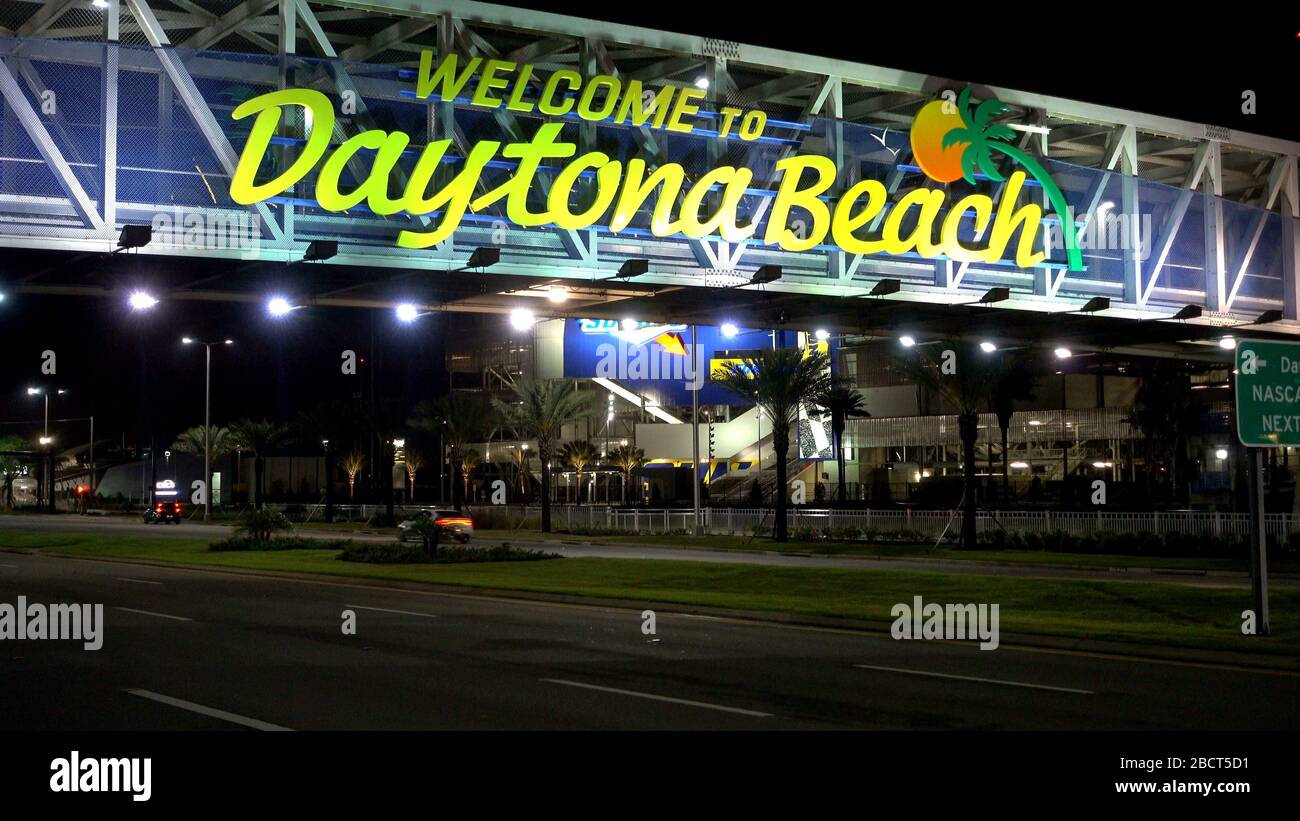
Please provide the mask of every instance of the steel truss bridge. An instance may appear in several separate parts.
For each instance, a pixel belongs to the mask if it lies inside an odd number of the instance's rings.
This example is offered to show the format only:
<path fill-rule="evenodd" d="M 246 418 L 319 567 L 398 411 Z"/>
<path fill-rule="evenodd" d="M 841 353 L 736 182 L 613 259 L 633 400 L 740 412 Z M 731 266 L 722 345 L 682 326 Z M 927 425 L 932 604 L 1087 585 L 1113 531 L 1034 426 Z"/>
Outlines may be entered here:
<path fill-rule="evenodd" d="M 427 225 L 427 218 L 323 211 L 307 186 L 249 208 L 233 203 L 227 190 L 248 126 L 229 117 L 237 102 L 281 87 L 309 87 L 352 105 L 335 122 L 332 145 L 367 129 L 401 130 L 426 140 L 451 139 L 461 157 L 480 139 L 524 139 L 539 119 L 452 101 L 414 99 L 414 70 L 422 51 L 531 63 L 541 73 L 567 69 L 660 85 L 708 85 L 704 117 L 724 104 L 764 110 L 771 136 L 745 148 L 703 129 L 688 136 L 607 123 L 565 123 L 584 146 L 616 144 L 627 154 L 680 162 L 693 174 L 723 162 L 755 169 L 750 208 L 770 199 L 774 162 L 800 152 L 830 155 L 844 171 L 835 190 L 871 176 L 896 195 L 929 183 L 911 157 L 906 131 L 920 106 L 964 82 L 887 68 L 485 3 L 436 0 L 104 0 L 9 0 L 0 11 L 0 238 L 10 260 L 0 286 L 14 294 L 114 295 L 142 282 L 170 299 L 260 301 L 272 282 L 305 304 L 383 307 L 410 300 L 430 310 L 504 311 L 525 304 L 543 315 L 718 322 L 725 317 L 755 327 L 807 327 L 810 321 L 838 330 L 874 334 L 927 325 L 951 329 L 991 287 L 1010 291 L 979 321 L 1008 336 L 1038 339 L 1073 335 L 1077 344 L 1123 345 L 1211 341 L 1229 326 L 1263 333 L 1300 334 L 1298 143 L 1009 89 L 975 87 L 976 99 L 995 96 L 1012 108 L 1005 121 L 1063 189 L 1081 235 L 1117 214 L 1140 233 L 1083 250 L 1087 271 L 1067 271 L 1060 249 L 1038 268 L 903 256 L 853 255 L 828 245 L 793 254 L 754 242 L 656 237 L 637 230 L 522 228 L 489 213 L 466 220 L 451 239 L 421 252 L 395 247 L 397 231 Z M 154 225 L 153 241 L 132 253 L 112 254 L 124 225 Z M 465 270 L 470 254 L 479 247 L 498 247 L 501 260 L 485 271 Z M 337 240 L 338 253 L 324 262 L 301 262 L 312 240 Z M 627 259 L 649 260 L 649 271 L 631 280 L 612 278 Z M 783 277 L 763 286 L 747 284 L 760 265 L 781 265 Z M 1202 312 L 1185 323 L 1131 321 L 1167 319 L 1190 305 Z M 881 298 L 870 293 L 883 279 L 898 280 L 899 290 Z M 1106 310 L 1078 313 L 1095 296 L 1110 300 Z M 290 155 L 308 126 L 279 140 Z M 557 286 L 569 294 L 564 305 L 544 299 Z"/>

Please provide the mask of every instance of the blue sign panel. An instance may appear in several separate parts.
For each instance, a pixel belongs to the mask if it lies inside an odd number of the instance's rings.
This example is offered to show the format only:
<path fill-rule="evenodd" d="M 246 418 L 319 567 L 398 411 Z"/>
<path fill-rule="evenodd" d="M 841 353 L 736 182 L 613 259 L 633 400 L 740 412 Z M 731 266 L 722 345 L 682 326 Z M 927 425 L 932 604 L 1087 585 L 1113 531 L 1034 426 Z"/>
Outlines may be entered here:
<path fill-rule="evenodd" d="M 564 376 L 571 378 L 601 378 L 610 379 L 660 405 L 683 406 L 690 404 L 692 388 L 699 386 L 701 404 L 730 404 L 738 402 L 734 395 L 708 383 L 710 360 L 737 356 L 772 346 L 771 332 L 763 330 L 735 329 L 734 335 L 727 336 L 718 327 L 700 326 L 696 329 L 697 344 L 692 348 L 690 326 L 677 324 L 623 323 L 612 320 L 565 320 L 564 341 Z"/>

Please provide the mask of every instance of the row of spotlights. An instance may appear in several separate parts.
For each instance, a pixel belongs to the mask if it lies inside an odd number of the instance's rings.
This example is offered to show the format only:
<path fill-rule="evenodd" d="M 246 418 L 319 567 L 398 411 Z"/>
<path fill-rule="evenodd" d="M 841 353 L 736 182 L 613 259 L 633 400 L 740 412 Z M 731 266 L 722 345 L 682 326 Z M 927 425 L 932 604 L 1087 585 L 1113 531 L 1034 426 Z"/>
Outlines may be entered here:
<path fill-rule="evenodd" d="M 146 291 L 136 290 L 129 295 L 128 303 L 132 310 L 143 311 L 151 309 L 159 303 L 158 299 Z M 282 317 L 299 307 L 292 304 L 284 297 L 274 296 L 267 301 L 267 312 L 274 317 Z M 420 314 L 418 307 L 409 303 L 402 303 L 395 308 L 397 320 L 406 323 L 413 322 Z M 530 327 L 535 321 L 532 312 L 525 309 L 517 309 L 511 313 L 513 325 L 518 328 Z M 564 303 L 568 297 L 568 291 L 562 287 L 554 286 L 548 290 L 547 299 L 553 303 Z M 721 325 L 721 331 L 724 337 L 732 338 L 739 334 L 739 328 L 733 323 L 728 322 Z M 1224 336 L 1218 343 L 1222 349 L 1231 350 L 1236 348 L 1237 342 L 1233 336 Z M 1054 349 L 1055 356 L 1060 360 L 1072 357 L 1071 349 L 1061 346 Z M 995 343 L 986 340 L 979 343 L 981 350 L 988 354 L 997 351 Z M 915 337 L 904 335 L 899 338 L 901 346 L 908 348 L 916 345 Z M 631 318 L 621 320 L 621 326 L 627 330 L 636 329 L 637 321 Z M 814 334 L 816 340 L 825 341 L 831 336 L 826 329 L 817 329 Z M 4 301 L 4 294 L 0 291 L 0 302 Z"/>

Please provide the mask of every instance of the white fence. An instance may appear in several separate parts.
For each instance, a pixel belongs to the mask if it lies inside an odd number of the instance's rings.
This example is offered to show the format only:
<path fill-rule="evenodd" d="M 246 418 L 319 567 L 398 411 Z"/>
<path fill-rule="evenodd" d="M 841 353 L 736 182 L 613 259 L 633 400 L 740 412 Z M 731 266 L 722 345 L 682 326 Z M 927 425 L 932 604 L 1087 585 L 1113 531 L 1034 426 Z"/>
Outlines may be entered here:
<path fill-rule="evenodd" d="M 1188 511 L 1166 512 L 1128 512 L 980 511 L 976 517 L 979 532 L 999 530 L 1030 532 L 1065 531 L 1076 535 L 1104 531 L 1202 534 L 1245 538 L 1249 532 L 1249 514 Z M 952 531 L 960 527 L 960 514 L 947 511 L 899 509 L 891 510 L 838 510 L 791 507 L 788 522 L 791 531 L 804 528 L 816 530 L 855 528 L 861 531 L 910 531 L 937 538 L 947 526 Z M 693 528 L 693 511 L 689 508 L 620 508 L 596 505 L 556 505 L 552 507 L 553 526 L 564 529 L 581 528 L 641 533 L 690 532 Z M 716 534 L 750 535 L 756 526 L 772 527 L 774 513 L 771 509 L 744 508 L 704 508 L 701 513 L 706 532 Z M 1300 516 L 1279 513 L 1265 515 L 1266 534 L 1281 539 L 1300 528 Z M 474 510 L 480 515 L 489 514 L 504 520 L 540 517 L 540 506 L 506 506 L 494 508 L 479 507 Z M 381 505 L 335 505 L 336 520 L 364 520 L 385 508 Z M 323 505 L 301 506 L 310 522 L 323 519 Z M 404 506 L 394 506 L 398 517 L 405 516 Z"/>
<path fill-rule="evenodd" d="M 1182 512 L 1123 513 L 1115 512 L 981 511 L 977 516 L 977 529 L 981 532 L 998 530 L 1043 532 L 1058 531 L 1080 534 L 1102 531 L 1127 532 L 1181 533 L 1245 537 L 1249 532 L 1249 515 L 1244 513 Z M 788 524 L 791 531 L 804 528 L 816 530 L 855 528 L 861 531 L 911 531 L 937 538 L 947 526 L 950 531 L 960 528 L 960 513 L 930 510 L 842 510 L 790 508 Z M 692 530 L 694 521 L 691 509 L 622 509 L 594 506 L 558 506 L 553 509 L 553 522 L 558 525 L 618 530 L 633 533 L 655 533 Z M 772 527 L 774 513 L 771 509 L 707 508 L 701 512 L 705 531 L 716 534 L 751 534 L 755 526 Z M 1268 514 L 1265 518 L 1266 534 L 1283 539 L 1291 532 L 1300 529 L 1300 518 L 1291 514 Z M 539 509 L 529 509 L 529 515 L 541 513 Z"/>
<path fill-rule="evenodd" d="M 1025 511 L 979 512 L 975 524 L 978 531 L 1004 530 L 1039 531 L 1062 530 L 1076 535 L 1104 530 L 1119 533 L 1180 533 L 1247 537 L 1251 524 L 1248 513 L 1172 512 L 1130 513 Z M 951 532 L 961 526 L 959 514 L 946 511 L 832 511 L 826 509 L 789 508 L 789 529 L 837 530 L 854 527 L 860 531 L 912 531 L 937 539 L 947 526 Z M 566 505 L 552 509 L 555 525 L 621 530 L 631 533 L 663 533 L 693 529 L 695 516 L 689 508 L 649 509 L 627 509 Z M 701 513 L 707 534 L 751 534 L 756 526 L 772 527 L 772 509 L 744 508 L 705 508 Z M 1288 513 L 1271 513 L 1265 516 L 1265 531 L 1272 537 L 1283 539 L 1294 530 L 1300 530 L 1300 518 Z"/>

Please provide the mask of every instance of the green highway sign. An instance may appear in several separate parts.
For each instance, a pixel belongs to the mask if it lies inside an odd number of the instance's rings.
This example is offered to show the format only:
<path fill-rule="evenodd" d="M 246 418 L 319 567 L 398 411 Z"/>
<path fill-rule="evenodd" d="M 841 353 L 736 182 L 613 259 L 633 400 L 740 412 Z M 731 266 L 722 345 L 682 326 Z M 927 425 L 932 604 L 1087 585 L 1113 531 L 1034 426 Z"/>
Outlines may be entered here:
<path fill-rule="evenodd" d="M 1300 445 L 1300 343 L 1240 340 L 1236 349 L 1236 384 L 1235 395 L 1238 437 L 1247 446 L 1269 447 Z"/>

